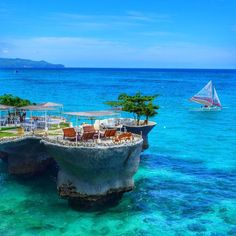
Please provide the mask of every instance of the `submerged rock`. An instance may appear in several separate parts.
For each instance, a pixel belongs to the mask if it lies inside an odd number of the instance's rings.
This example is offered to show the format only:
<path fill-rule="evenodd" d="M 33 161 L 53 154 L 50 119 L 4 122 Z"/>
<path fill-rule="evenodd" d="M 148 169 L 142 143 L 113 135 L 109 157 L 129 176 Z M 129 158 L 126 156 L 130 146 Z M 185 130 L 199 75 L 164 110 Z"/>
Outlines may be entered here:
<path fill-rule="evenodd" d="M 196 232 L 202 232 L 206 231 L 206 227 L 203 225 L 198 223 L 195 223 L 188 225 L 188 229 L 191 231 Z"/>
<path fill-rule="evenodd" d="M 236 235 L 236 227 L 234 227 L 228 231 L 228 235 Z"/>

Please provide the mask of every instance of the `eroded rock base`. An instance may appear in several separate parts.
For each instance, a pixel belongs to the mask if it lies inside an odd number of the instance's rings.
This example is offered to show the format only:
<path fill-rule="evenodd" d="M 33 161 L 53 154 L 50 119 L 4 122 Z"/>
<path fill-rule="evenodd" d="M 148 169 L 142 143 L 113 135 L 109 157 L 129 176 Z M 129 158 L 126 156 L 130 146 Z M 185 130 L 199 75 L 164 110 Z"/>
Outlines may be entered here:
<path fill-rule="evenodd" d="M 121 199 L 124 193 L 133 190 L 133 187 L 114 189 L 109 190 L 106 194 L 100 195 L 87 195 L 76 192 L 76 188 L 70 183 L 66 184 L 68 185 L 64 184 L 59 187 L 58 186 L 58 191 L 59 195 L 63 198 L 68 199 L 68 202 L 71 207 L 76 210 L 92 210 L 90 211 L 98 210 L 111 207 L 117 205 Z"/>
<path fill-rule="evenodd" d="M 27 158 L 23 157 L 21 159 L 10 156 L 9 158 L 8 156 L 8 170 L 9 174 L 11 174 L 19 176 L 26 176 L 24 177 L 30 176 L 34 176 L 42 174 L 42 173 L 48 169 L 53 165 L 55 165 L 55 161 L 51 158 L 48 157 L 42 158 L 42 156 L 38 157 L 36 156 L 31 158 Z"/>
<path fill-rule="evenodd" d="M 40 174 L 45 171 L 53 165 L 55 165 L 55 161 L 52 158 L 46 151 L 44 145 L 41 143 L 39 138 L 23 138 L 18 140 L 14 140 L 10 142 L 6 142 L 1 144 L 0 158 L 8 163 L 8 170 L 9 174 L 21 176 L 32 176 Z"/>

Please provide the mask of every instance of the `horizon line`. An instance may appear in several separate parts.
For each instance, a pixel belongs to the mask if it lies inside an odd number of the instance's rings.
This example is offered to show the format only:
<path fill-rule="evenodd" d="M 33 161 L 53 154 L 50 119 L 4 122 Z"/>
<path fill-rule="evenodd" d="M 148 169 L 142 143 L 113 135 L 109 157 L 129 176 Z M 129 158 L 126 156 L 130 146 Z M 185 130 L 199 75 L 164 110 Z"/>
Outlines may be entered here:
<path fill-rule="evenodd" d="M 152 67 L 69 67 L 65 66 L 63 67 L 42 67 L 43 68 L 37 67 L 0 67 L 0 69 L 122 69 L 145 70 L 143 69 L 148 70 L 236 70 L 236 68 L 173 68 L 169 67 L 164 68 Z"/>

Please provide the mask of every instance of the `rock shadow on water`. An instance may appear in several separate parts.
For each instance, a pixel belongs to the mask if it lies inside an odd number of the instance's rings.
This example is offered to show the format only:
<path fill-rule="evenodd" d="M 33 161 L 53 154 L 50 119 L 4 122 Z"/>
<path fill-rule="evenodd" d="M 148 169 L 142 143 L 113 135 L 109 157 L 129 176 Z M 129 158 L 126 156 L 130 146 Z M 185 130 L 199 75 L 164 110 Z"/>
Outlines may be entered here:
<path fill-rule="evenodd" d="M 23 175 L 18 176 L 13 175 L 9 175 L 9 177 L 11 180 L 16 182 L 21 185 L 27 186 L 31 188 L 33 192 L 37 192 L 38 191 L 42 193 L 46 193 L 46 192 L 51 190 L 52 189 L 56 189 L 56 178 L 58 169 L 55 165 L 51 165 L 47 170 L 42 173 L 34 175 L 23 174 Z"/>
<path fill-rule="evenodd" d="M 42 235 L 40 234 L 47 235 L 60 235 L 66 232 L 66 231 L 65 227 L 61 226 L 57 226 L 49 223 L 39 223 L 28 227 L 25 229 L 25 233 L 29 233 L 33 235 Z"/>
<path fill-rule="evenodd" d="M 122 198 L 123 194 L 124 193 L 115 193 L 111 194 L 108 194 L 100 199 L 95 200 L 97 201 L 93 201 L 86 199 L 69 199 L 68 202 L 69 206 L 73 209 L 77 211 L 86 212 L 105 212 L 111 208 L 114 207 L 118 206 Z"/>
<path fill-rule="evenodd" d="M 46 207 L 50 207 L 54 211 L 59 212 L 66 208 L 71 209 L 75 211 L 88 212 L 107 212 L 108 209 L 118 206 L 121 200 L 123 193 L 120 194 L 116 193 L 106 196 L 105 201 L 102 200 L 97 202 L 92 202 L 84 200 L 79 201 L 71 199 L 68 203 L 65 200 L 58 196 L 56 187 L 57 175 L 58 167 L 54 165 L 50 166 L 46 171 L 40 174 L 34 175 L 23 175 L 17 176 L 13 175 L 9 175 L 7 171 L 6 163 L 1 163 L 1 168 L 4 169 L 4 173 L 2 175 L 6 174 L 8 184 L 14 182 L 20 185 L 27 187 L 27 192 L 30 197 L 19 203 L 19 208 L 23 210 L 36 211 L 40 208 L 40 211 L 47 211 Z M 14 211 L 10 212 L 2 211 L 8 215 L 14 213 Z M 69 204 L 71 208 L 67 208 Z"/>

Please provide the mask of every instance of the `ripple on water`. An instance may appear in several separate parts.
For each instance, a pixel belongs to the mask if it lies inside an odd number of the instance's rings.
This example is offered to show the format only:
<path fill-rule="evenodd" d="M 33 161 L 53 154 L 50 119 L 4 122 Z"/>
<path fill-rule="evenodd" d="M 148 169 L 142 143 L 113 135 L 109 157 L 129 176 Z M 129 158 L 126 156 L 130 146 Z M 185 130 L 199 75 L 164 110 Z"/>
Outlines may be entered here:
<path fill-rule="evenodd" d="M 126 194 L 118 206 L 102 211 L 86 213 L 74 211 L 67 206 L 67 202 L 59 198 L 56 193 L 55 180 L 50 174 L 26 181 L 11 177 L 7 175 L 6 170 L 2 172 L 1 185 L 1 190 L 0 215 L 4 216 L 0 224 L 0 231 L 1 235 L 13 235 L 17 233 L 26 231 L 30 235 L 36 235 L 43 231 L 46 235 L 71 234 L 75 235 L 82 232 L 86 235 L 160 235 L 165 231 L 165 235 L 212 235 L 223 234 L 234 235 L 236 228 L 236 207 L 236 175 L 234 171 L 222 171 L 207 168 L 202 161 L 182 160 L 177 159 L 170 156 L 161 156 L 144 154 L 141 158 L 140 169 L 135 177 L 136 179 L 136 187 L 134 191 Z M 14 229 L 10 228 L 14 224 Z"/>
<path fill-rule="evenodd" d="M 141 162 L 141 173 L 136 176 L 137 181 L 135 194 L 131 194 L 133 205 L 133 211 L 140 211 L 149 214 L 156 210 L 162 216 L 172 225 L 181 224 L 188 231 L 201 233 L 210 230 L 214 231 L 211 227 L 217 222 L 221 222 L 221 226 L 216 226 L 214 230 L 222 230 L 229 229 L 230 226 L 235 226 L 236 210 L 232 203 L 236 203 L 236 175 L 234 171 L 215 170 L 209 169 L 204 166 L 204 162 L 200 161 L 193 161 L 181 160 L 170 157 L 151 155 L 142 155 Z M 225 201 L 230 203 L 226 211 L 219 212 L 217 209 L 221 204 L 225 207 Z M 148 178 L 149 171 L 154 172 L 155 169 L 160 175 L 152 175 Z M 176 176 L 167 174 L 172 169 Z M 207 219 L 204 219 L 206 216 L 211 216 Z M 183 175 L 187 176 L 185 179 Z"/>
<path fill-rule="evenodd" d="M 55 182 L 49 174 L 31 181 L 20 181 L 7 175 L 6 169 L 0 161 L 0 235 L 102 235 L 150 235 L 181 236 L 192 235 L 197 236 L 236 235 L 235 222 L 236 203 L 235 150 L 236 141 L 235 136 L 236 127 L 235 122 L 236 82 L 236 71 L 168 70 L 86 69 L 43 70 L 23 69 L 17 74 L 10 70 L 0 70 L 0 77 L 1 82 L 0 94 L 11 93 L 31 100 L 35 102 L 52 101 L 64 104 L 67 110 L 103 110 L 108 108 L 102 102 L 112 100 L 120 93 L 132 94 L 139 90 L 146 94 L 160 94 L 158 101 L 161 107 L 159 115 L 153 118 L 158 124 L 149 135 L 150 146 L 149 151 L 151 155 L 142 155 L 140 167 L 135 177 L 136 181 L 136 187 L 134 191 L 126 194 L 118 206 L 99 212 L 76 212 L 69 208 L 66 201 L 59 198 L 57 194 Z M 193 104 L 188 103 L 187 99 L 211 79 L 213 79 L 225 108 L 220 112 L 200 112 L 192 111 Z"/>

